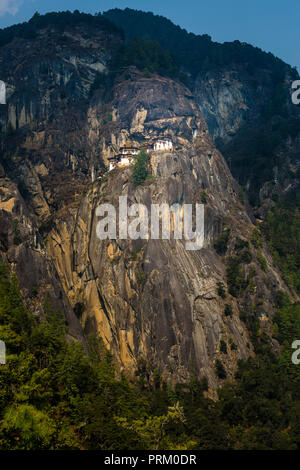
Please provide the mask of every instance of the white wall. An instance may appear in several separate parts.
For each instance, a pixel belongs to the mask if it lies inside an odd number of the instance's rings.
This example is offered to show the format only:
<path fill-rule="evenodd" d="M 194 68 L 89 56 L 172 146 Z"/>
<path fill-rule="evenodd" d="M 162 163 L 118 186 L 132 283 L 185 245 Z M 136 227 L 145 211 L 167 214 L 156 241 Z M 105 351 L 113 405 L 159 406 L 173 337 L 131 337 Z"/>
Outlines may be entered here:
<path fill-rule="evenodd" d="M 154 143 L 154 150 L 167 150 L 172 149 L 173 145 L 171 141 L 158 141 Z"/>
<path fill-rule="evenodd" d="M 0 80 L 0 104 L 6 104 L 6 86 L 4 82 Z"/>
<path fill-rule="evenodd" d="M 121 157 L 120 162 L 121 165 L 127 165 L 131 163 L 131 159 L 128 159 L 130 158 L 123 156 L 125 157 Z"/>

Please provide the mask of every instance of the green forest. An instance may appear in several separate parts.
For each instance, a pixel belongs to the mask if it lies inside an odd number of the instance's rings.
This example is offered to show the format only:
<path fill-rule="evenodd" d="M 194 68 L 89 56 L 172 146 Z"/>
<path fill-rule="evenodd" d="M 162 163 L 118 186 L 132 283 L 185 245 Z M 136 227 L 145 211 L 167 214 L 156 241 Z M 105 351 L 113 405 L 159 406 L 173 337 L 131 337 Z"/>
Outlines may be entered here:
<path fill-rule="evenodd" d="M 299 294 L 300 292 L 300 197 L 299 188 L 290 192 L 284 197 L 278 200 L 274 206 L 268 212 L 262 226 L 262 232 L 264 235 L 273 256 L 274 261 L 279 267 L 283 277 L 287 284 Z"/>
<path fill-rule="evenodd" d="M 184 29 L 175 25 L 168 19 L 150 12 L 143 12 L 127 8 L 122 10 L 116 8 L 106 12 L 102 15 L 124 31 L 125 37 L 127 44 L 137 38 L 148 40 L 156 40 L 167 51 L 171 54 L 175 61 L 188 70 L 194 78 L 201 71 L 218 66 L 231 63 L 239 63 L 251 68 L 250 64 L 254 64 L 258 67 L 261 66 L 267 69 L 271 69 L 274 74 L 280 75 L 286 67 L 285 63 L 270 53 L 266 53 L 260 49 L 239 41 L 227 42 L 222 44 L 212 41 L 211 37 L 207 34 L 197 35 L 193 33 L 189 33 Z"/>
<path fill-rule="evenodd" d="M 0 47 L 9 43 L 17 38 L 28 39 L 34 39 L 36 36 L 38 31 L 49 26 L 55 25 L 56 28 L 62 32 L 68 27 L 76 26 L 76 25 L 84 23 L 90 26 L 109 32 L 117 33 L 123 38 L 123 32 L 111 22 L 103 17 L 101 14 L 93 15 L 79 12 L 77 9 L 73 12 L 67 11 L 46 13 L 46 15 L 41 15 L 36 12 L 34 16 L 29 21 L 11 26 L 0 30 Z"/>

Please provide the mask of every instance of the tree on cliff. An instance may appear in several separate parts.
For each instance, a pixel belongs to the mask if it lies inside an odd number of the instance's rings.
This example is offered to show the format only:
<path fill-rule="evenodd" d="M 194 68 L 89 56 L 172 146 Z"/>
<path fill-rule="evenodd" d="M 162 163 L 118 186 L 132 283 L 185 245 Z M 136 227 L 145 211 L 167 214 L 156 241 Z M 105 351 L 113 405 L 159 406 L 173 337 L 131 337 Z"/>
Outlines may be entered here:
<path fill-rule="evenodd" d="M 147 171 L 148 159 L 149 161 L 148 156 L 145 150 L 141 150 L 135 157 L 132 174 L 132 181 L 135 186 L 137 186 L 143 183 L 148 175 Z"/>

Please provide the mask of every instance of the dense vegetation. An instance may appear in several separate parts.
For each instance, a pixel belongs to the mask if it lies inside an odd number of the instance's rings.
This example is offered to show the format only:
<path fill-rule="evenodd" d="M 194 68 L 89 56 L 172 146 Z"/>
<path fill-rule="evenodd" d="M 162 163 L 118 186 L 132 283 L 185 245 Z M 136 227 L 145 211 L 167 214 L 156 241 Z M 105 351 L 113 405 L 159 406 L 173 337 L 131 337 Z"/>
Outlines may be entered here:
<path fill-rule="evenodd" d="M 295 139 L 300 130 L 300 117 L 296 115 L 294 116 L 287 116 L 288 112 L 287 99 L 283 99 L 279 107 L 273 109 L 274 114 L 269 116 L 261 123 L 257 122 L 255 127 L 248 128 L 242 131 L 230 142 L 225 145 L 221 144 L 220 148 L 226 159 L 234 176 L 244 187 L 248 187 L 247 193 L 251 204 L 255 206 L 259 205 L 259 190 L 265 182 L 274 180 L 274 168 L 278 168 L 278 181 L 281 185 L 289 178 L 295 177 L 290 169 L 290 162 L 293 166 L 296 162 L 292 160 L 288 162 L 286 157 L 286 153 L 279 147 L 290 138 Z"/>
<path fill-rule="evenodd" d="M 288 285 L 300 293 L 300 198 L 299 187 L 277 202 L 274 207 L 270 209 L 264 221 L 262 228 L 264 234 L 273 255 L 275 261 L 280 267 L 283 277 Z"/>
<path fill-rule="evenodd" d="M 84 24 L 110 32 L 115 32 L 125 37 L 127 44 L 132 43 L 136 39 L 145 40 L 145 44 L 153 41 L 159 43 L 165 54 L 171 55 L 177 63 L 194 76 L 202 70 L 206 70 L 216 66 L 232 63 L 241 63 L 249 67 L 262 67 L 272 70 L 275 75 L 280 76 L 287 67 L 285 63 L 272 55 L 248 44 L 237 41 L 220 44 L 212 41 L 208 34 L 198 35 L 190 33 L 176 25 L 166 18 L 153 14 L 126 8 L 122 10 L 118 9 L 110 10 L 102 14 L 98 13 L 94 15 L 74 11 L 54 12 L 43 15 L 37 13 L 27 22 L 11 26 L 0 30 L 0 46 L 7 44 L 17 37 L 28 39 L 33 39 L 38 31 L 47 27 L 52 26 L 62 31 L 68 27 Z"/>
<path fill-rule="evenodd" d="M 142 39 L 134 39 L 126 46 L 122 46 L 112 61 L 111 66 L 111 71 L 121 72 L 129 66 L 136 66 L 141 71 L 145 73 L 146 75 L 155 72 L 161 75 L 169 76 L 175 79 L 179 74 L 179 69 L 169 53 L 163 49 L 157 41 L 146 40 Z"/>
<path fill-rule="evenodd" d="M 27 22 L 11 26 L 0 30 L 0 47 L 5 45 L 17 38 L 30 39 L 34 39 L 38 31 L 48 27 L 53 26 L 60 31 L 64 31 L 67 27 L 71 27 L 83 23 L 96 28 L 109 32 L 115 32 L 122 36 L 123 36 L 123 32 L 101 14 L 94 15 L 81 13 L 77 10 L 72 13 L 70 11 L 60 12 L 53 12 L 43 15 L 37 13 Z"/>
<path fill-rule="evenodd" d="M 145 150 L 141 150 L 134 158 L 134 162 L 132 168 L 132 181 L 135 186 L 137 186 L 143 183 L 147 177 L 148 176 L 148 172 L 147 170 L 148 166 L 149 158 Z"/>
<path fill-rule="evenodd" d="M 104 17 L 110 20 L 119 27 L 123 29 L 125 33 L 125 37 L 128 43 L 136 38 L 158 41 L 162 47 L 172 55 L 181 66 L 194 76 L 202 70 L 206 70 L 215 66 L 232 63 L 255 64 L 262 67 L 271 69 L 280 74 L 286 66 L 284 62 L 270 54 L 248 44 L 237 41 L 220 44 L 212 41 L 210 36 L 206 34 L 202 35 L 198 35 L 188 32 L 180 27 L 175 25 L 169 20 L 161 16 L 155 15 L 150 12 L 143 12 L 127 8 L 123 10 L 117 9 L 110 10 L 104 13 Z"/>
<path fill-rule="evenodd" d="M 141 363 L 136 373 L 138 380 L 134 386 L 116 372 L 113 358 L 98 340 L 89 338 L 87 354 L 81 345 L 65 339 L 66 327 L 60 313 L 53 311 L 46 298 L 44 309 L 45 319 L 39 322 L 25 309 L 20 298 L 15 277 L 10 275 L 4 263 L 0 260 L 0 336 L 7 344 L 7 364 L 0 366 L 0 449 L 7 449 L 239 449 L 300 449 L 300 367 L 291 362 L 291 344 L 295 338 L 300 338 L 300 305 L 291 305 L 285 297 L 276 317 L 274 335 L 283 344 L 281 356 L 275 358 L 264 338 L 257 336 L 264 353 L 246 362 L 240 362 L 236 382 L 226 383 L 219 391 L 219 400 L 215 402 L 205 397 L 206 382 L 193 379 L 187 384 L 173 387 L 162 382 L 157 370 L 153 371 L 151 381 L 145 363 Z M 220 361 L 216 366 L 220 378 L 224 378 L 224 369 Z M 226 342 L 221 349 L 227 354 Z"/>

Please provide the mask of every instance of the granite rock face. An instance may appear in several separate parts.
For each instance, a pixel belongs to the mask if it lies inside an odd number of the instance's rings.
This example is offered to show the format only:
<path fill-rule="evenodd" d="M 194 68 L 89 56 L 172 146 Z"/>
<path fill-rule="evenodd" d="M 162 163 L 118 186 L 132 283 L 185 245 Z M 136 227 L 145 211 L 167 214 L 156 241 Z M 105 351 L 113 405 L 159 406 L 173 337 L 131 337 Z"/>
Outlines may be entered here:
<path fill-rule="evenodd" d="M 244 68 L 240 66 L 233 67 L 221 67 L 213 71 L 203 72 L 198 75 L 195 81 L 194 90 L 195 97 L 206 120 L 210 133 L 215 141 L 226 143 L 232 139 L 243 127 L 247 126 L 259 121 L 264 108 L 272 99 L 273 84 L 271 72 L 258 69 L 256 75 L 251 74 Z"/>
<path fill-rule="evenodd" d="M 274 299 L 277 291 L 286 289 L 265 247 L 261 250 L 266 260 L 266 273 L 260 266 L 255 249 L 249 243 L 247 261 L 239 267 L 246 286 L 235 296 L 229 294 L 226 285 L 226 270 L 230 257 L 236 257 L 240 246 L 247 247 L 254 228 L 254 219 L 240 200 L 238 187 L 208 131 L 204 106 L 200 111 L 199 102 L 204 96 L 210 101 L 208 84 L 200 83 L 196 100 L 188 89 L 177 81 L 155 75 L 146 76 L 132 68 L 118 78 L 107 99 L 101 86 L 94 93 L 90 92 L 98 71 L 103 70 L 113 50 L 120 41 L 119 36 L 96 31 L 93 35 L 83 28 L 65 32 L 59 43 L 56 30 L 41 31 L 39 38 L 29 43 L 19 40 L 0 49 L 0 59 L 2 66 L 13 53 L 12 65 L 21 63 L 15 75 L 6 67 L 1 78 L 8 81 L 8 104 L 0 108 L 1 134 L 1 254 L 18 276 L 25 302 L 43 318 L 42 298 L 48 295 L 51 303 L 65 313 L 71 335 L 84 341 L 81 326 L 85 334 L 98 334 L 114 354 L 121 368 L 133 379 L 137 370 L 144 368 L 151 379 L 156 368 L 165 380 L 183 382 L 193 375 L 207 378 L 211 391 L 220 383 L 215 371 L 215 362 L 218 357 L 223 363 L 229 378 L 233 378 L 237 360 L 253 354 L 249 333 L 238 313 L 250 306 L 266 331 L 270 333 Z M 98 218 L 95 212 L 100 203 L 110 203 L 117 207 L 121 195 L 128 197 L 128 204 L 143 203 L 150 209 L 151 203 L 188 204 L 205 203 L 205 245 L 200 251 L 187 251 L 184 240 L 98 240 L 96 233 Z M 132 183 L 130 166 L 107 172 L 109 160 L 129 139 L 134 146 L 143 146 L 155 137 L 170 136 L 174 146 L 173 152 L 150 152 L 149 168 L 152 177 L 136 188 Z M 218 100 L 222 102 L 222 115 L 216 116 L 218 135 L 224 135 L 238 126 L 248 102 L 228 76 L 230 92 L 220 91 Z M 226 254 L 218 255 L 214 247 L 215 242 L 228 226 L 231 230 Z M 242 99 L 241 116 L 233 116 L 231 109 Z M 221 339 L 229 345 L 227 355 L 220 350 Z M 218 294 L 219 282 L 224 283 L 225 297 Z M 224 315 L 225 304 L 232 306 L 232 315 Z M 47 54 L 38 52 L 39 47 L 49 50 Z M 32 296 L 32 288 L 39 293 L 37 299 Z"/>
<path fill-rule="evenodd" d="M 230 166 L 234 175 L 243 186 L 249 191 L 251 198 L 255 200 L 255 192 L 260 193 L 255 204 L 270 208 L 270 198 L 275 195 L 281 197 L 299 185 L 299 155 L 300 119 L 299 108 L 292 103 L 291 95 L 293 82 L 297 76 L 286 66 L 285 76 L 275 77 L 273 69 L 267 70 L 262 67 L 250 65 L 243 67 L 233 64 L 209 71 L 199 73 L 194 82 L 193 91 L 197 103 L 207 123 L 209 131 L 217 148 L 222 152 Z M 278 174 L 281 174 L 281 181 L 278 185 Z M 257 179 L 257 172 L 261 173 Z"/>
<path fill-rule="evenodd" d="M 17 187 L 9 178 L 2 176 L 0 180 L 0 249 L 1 255 L 17 276 L 23 297 L 26 305 L 34 315 L 42 319 L 45 315 L 45 305 L 51 306 L 51 311 L 64 315 L 67 323 L 70 338 L 86 344 L 81 326 L 64 291 L 53 262 L 47 251 L 45 244 Z"/>
<path fill-rule="evenodd" d="M 87 333 L 98 331 L 128 374 L 133 377 L 140 364 L 146 363 L 149 375 L 157 368 L 166 380 L 183 381 L 194 373 L 199 377 L 206 376 L 212 389 L 218 386 L 214 365 L 216 358 L 222 358 L 229 377 L 233 377 L 237 359 L 248 357 L 253 352 L 247 330 L 238 315 L 241 305 L 263 295 L 264 299 L 257 308 L 257 315 L 263 317 L 264 312 L 272 313 L 275 291 L 286 288 L 273 266 L 269 254 L 265 253 L 268 265 L 268 285 L 262 284 L 260 290 L 251 294 L 245 292 L 244 297 L 238 300 L 229 295 L 223 300 L 217 293 L 218 282 L 223 282 L 226 277 L 225 257 L 216 254 L 214 242 L 224 227 L 231 227 L 231 234 L 228 255 L 234 254 L 236 240 L 250 240 L 254 225 L 251 217 L 239 200 L 238 188 L 222 156 L 214 146 L 204 120 L 190 94 L 183 86 L 161 77 L 145 78 L 135 71 L 129 81 L 121 81 L 116 87 L 113 103 L 115 130 L 105 142 L 106 149 L 121 145 L 128 136 L 135 145 L 142 144 L 154 136 L 165 135 L 173 136 L 175 150 L 171 152 L 151 152 L 149 168 L 153 177 L 137 188 L 131 183 L 131 168 L 113 170 L 93 183 L 82 199 L 75 218 L 66 217 L 55 222 L 55 227 L 50 233 L 48 247 L 72 304 L 81 306 L 81 323 Z M 150 210 L 152 204 L 190 204 L 201 203 L 204 191 L 206 196 L 205 213 L 205 247 L 198 251 L 188 251 L 183 240 L 138 240 L 98 240 L 96 233 L 97 222 L 96 210 L 100 203 L 110 203 L 118 209 L 120 196 L 127 196 L 129 205 L 142 202 Z M 264 276 L 253 251 L 253 261 L 243 268 L 247 277 L 255 268 L 257 284 Z M 220 352 L 220 340 L 236 343 L 238 349 L 229 351 L 226 356 Z M 224 311 L 226 302 L 232 304 L 233 316 L 225 317 Z M 93 112 L 97 114 L 97 103 Z"/>

